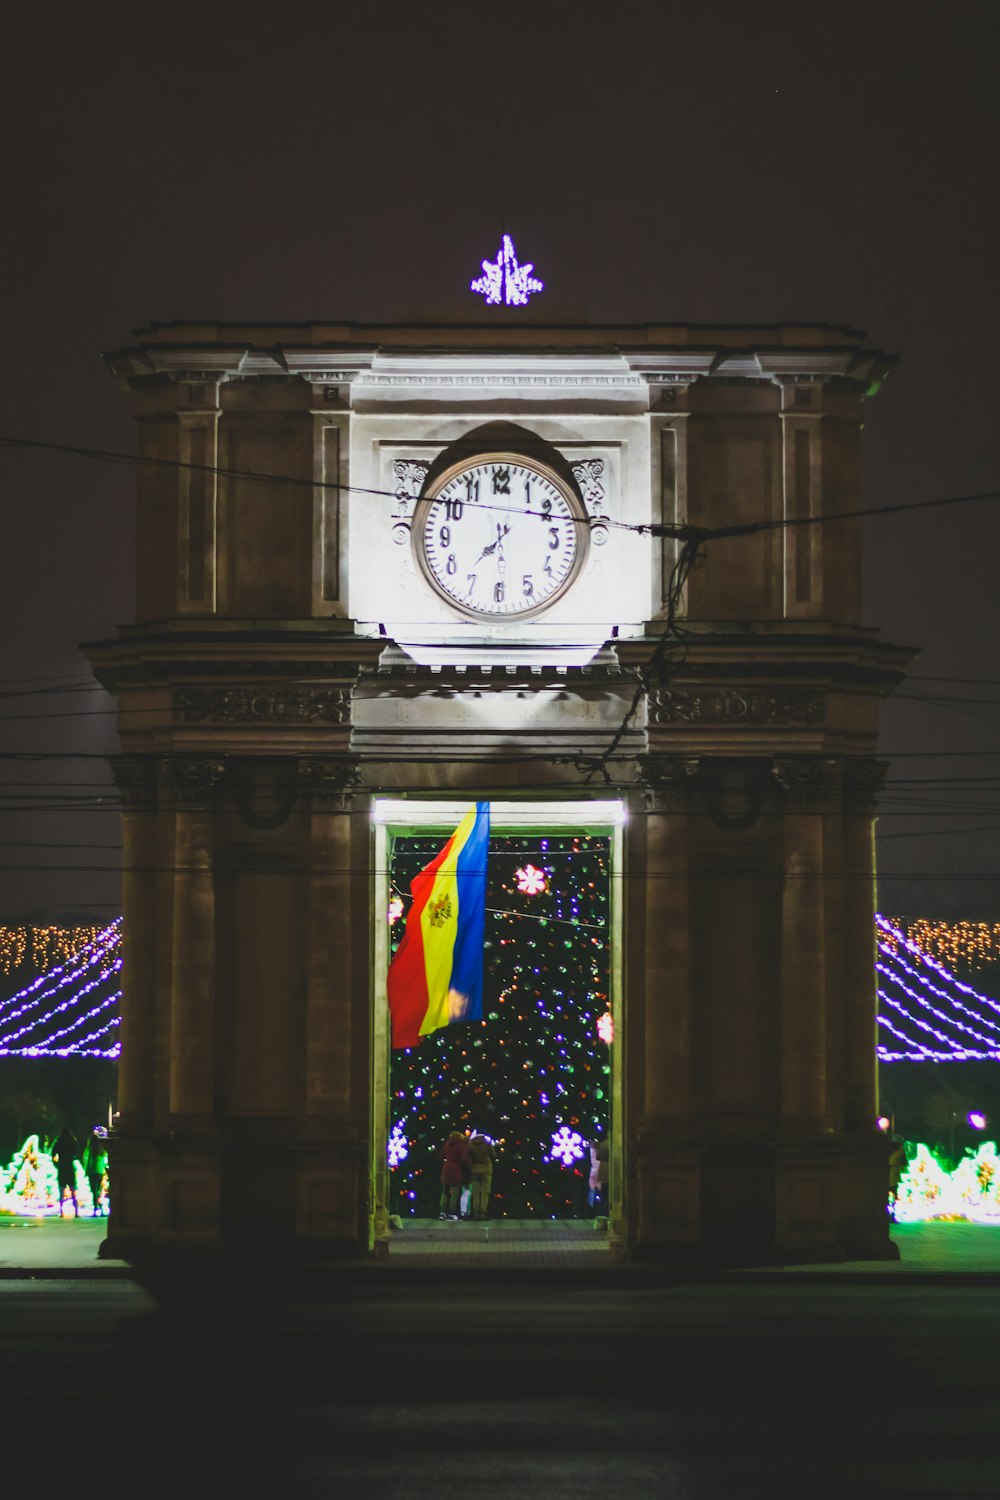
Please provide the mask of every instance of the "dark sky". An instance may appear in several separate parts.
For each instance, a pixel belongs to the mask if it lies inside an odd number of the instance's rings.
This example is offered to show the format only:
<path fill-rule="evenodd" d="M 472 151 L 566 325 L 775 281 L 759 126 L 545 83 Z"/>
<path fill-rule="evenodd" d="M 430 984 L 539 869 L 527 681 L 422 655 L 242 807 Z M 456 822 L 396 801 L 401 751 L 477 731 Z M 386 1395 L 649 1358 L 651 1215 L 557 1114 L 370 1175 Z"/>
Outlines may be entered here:
<path fill-rule="evenodd" d="M 585 308 L 591 321 L 848 322 L 901 362 L 867 413 L 865 503 L 883 505 L 987 491 L 998 486 L 997 269 L 998 21 L 996 1 L 779 3 L 768 0 L 620 0 L 620 4 L 345 0 L 97 4 L 16 8 L 4 25 L 2 435 L 131 452 L 134 440 L 128 405 L 99 358 L 152 319 L 387 319 L 415 307 L 462 308 L 465 286 L 506 225 L 546 283 L 551 307 Z M 904 752 L 893 773 L 923 784 L 893 791 L 880 824 L 881 909 L 894 913 L 1000 918 L 1000 826 L 1000 608 L 995 580 L 1000 510 L 990 501 L 869 522 L 866 540 L 866 617 L 892 640 L 923 647 L 908 693 L 965 698 L 961 707 L 899 699 L 885 710 L 884 752 Z M 111 748 L 113 718 L 101 693 L 36 693 L 87 672 L 77 643 L 106 636 L 132 616 L 132 471 L 50 454 L 0 448 L 4 525 L 0 568 L 3 747 L 63 753 Z M 116 859 L 72 844 L 115 844 L 116 818 L 99 812 L 52 813 L 64 777 L 100 781 L 101 761 L 0 762 L 0 921 L 111 914 L 117 901 L 114 877 L 65 871 Z"/>

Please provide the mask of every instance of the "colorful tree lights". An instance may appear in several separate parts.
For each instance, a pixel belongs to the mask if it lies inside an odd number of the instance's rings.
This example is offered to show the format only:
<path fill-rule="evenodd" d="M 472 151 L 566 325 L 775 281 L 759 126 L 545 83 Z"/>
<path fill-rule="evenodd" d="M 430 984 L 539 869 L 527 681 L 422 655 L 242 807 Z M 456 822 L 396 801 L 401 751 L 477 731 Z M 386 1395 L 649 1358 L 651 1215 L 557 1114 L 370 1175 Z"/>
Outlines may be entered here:
<path fill-rule="evenodd" d="M 982 1144 L 974 1154 L 968 1154 L 950 1171 L 925 1144 L 917 1145 L 899 1184 L 891 1210 L 896 1221 L 902 1223 L 955 1219 L 984 1224 L 1000 1224 L 1000 1164 L 995 1141 Z"/>
<path fill-rule="evenodd" d="M 552 1156 L 553 1141 L 563 1130 L 583 1143 L 608 1130 L 610 1062 L 607 1044 L 600 1042 L 596 1026 L 609 1007 L 609 892 L 610 840 L 604 836 L 564 834 L 547 838 L 493 836 L 490 847 L 484 1002 L 485 1021 L 448 1028 L 424 1039 L 419 1048 L 396 1051 L 391 1059 L 391 1111 L 394 1128 L 407 1143 L 408 1157 L 392 1168 L 393 1211 L 425 1217 L 437 1216 L 439 1147 L 450 1129 L 479 1129 L 497 1144 L 491 1212 L 512 1217 L 567 1217 L 585 1213 L 587 1177 L 571 1154 L 569 1166 Z M 394 886 L 406 889 L 412 874 L 437 846 L 433 838 L 409 837 L 395 841 Z M 517 875 L 529 855 L 548 873 L 548 889 L 532 896 L 520 890 Z M 400 939 L 403 922 L 393 928 L 393 943 Z"/>
<path fill-rule="evenodd" d="M 51 1154 L 42 1144 L 38 1135 L 34 1134 L 27 1138 L 6 1168 L 0 1169 L 0 1212 L 38 1217 L 74 1217 L 72 1199 L 67 1188 L 65 1201 L 61 1202 L 57 1170 Z M 110 1212 L 106 1167 L 101 1177 L 96 1206 L 86 1173 L 80 1160 L 74 1160 L 78 1217 L 106 1216 Z"/>

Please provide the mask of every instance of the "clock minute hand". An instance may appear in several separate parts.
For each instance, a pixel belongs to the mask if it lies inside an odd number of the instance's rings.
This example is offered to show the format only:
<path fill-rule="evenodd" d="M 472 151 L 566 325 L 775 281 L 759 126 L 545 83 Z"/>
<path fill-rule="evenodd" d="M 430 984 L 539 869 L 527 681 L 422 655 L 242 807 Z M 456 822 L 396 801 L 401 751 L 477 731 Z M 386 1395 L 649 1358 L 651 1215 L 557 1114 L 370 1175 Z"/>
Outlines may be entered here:
<path fill-rule="evenodd" d="M 502 532 L 499 523 L 497 523 L 497 541 L 495 545 L 497 550 L 496 561 L 499 574 L 503 577 L 506 567 L 506 560 L 503 549 L 503 538 L 509 532 L 510 528 L 509 523 L 505 523 Z"/>

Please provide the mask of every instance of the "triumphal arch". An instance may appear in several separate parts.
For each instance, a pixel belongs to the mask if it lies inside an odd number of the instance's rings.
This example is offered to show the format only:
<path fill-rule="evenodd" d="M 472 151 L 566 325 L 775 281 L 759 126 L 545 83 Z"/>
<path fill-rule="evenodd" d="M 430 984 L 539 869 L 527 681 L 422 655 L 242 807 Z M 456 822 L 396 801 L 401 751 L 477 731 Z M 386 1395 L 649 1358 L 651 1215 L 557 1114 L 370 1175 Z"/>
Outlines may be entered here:
<path fill-rule="evenodd" d="M 842 326 L 546 326 L 500 312 L 491 319 L 451 324 L 151 325 L 108 360 L 133 402 L 139 435 L 136 621 L 86 651 L 120 706 L 126 940 L 119 1112 L 111 1153 L 114 1202 L 106 1253 L 123 1257 L 378 1254 L 386 1242 L 386 827 L 449 828 L 475 800 L 489 799 L 509 825 L 607 826 L 613 843 L 611 1252 L 682 1260 L 889 1257 L 885 1144 L 876 1127 L 873 820 L 883 767 L 875 755 L 879 700 L 897 683 L 908 656 L 861 625 L 859 444 L 863 407 L 892 363 Z"/>

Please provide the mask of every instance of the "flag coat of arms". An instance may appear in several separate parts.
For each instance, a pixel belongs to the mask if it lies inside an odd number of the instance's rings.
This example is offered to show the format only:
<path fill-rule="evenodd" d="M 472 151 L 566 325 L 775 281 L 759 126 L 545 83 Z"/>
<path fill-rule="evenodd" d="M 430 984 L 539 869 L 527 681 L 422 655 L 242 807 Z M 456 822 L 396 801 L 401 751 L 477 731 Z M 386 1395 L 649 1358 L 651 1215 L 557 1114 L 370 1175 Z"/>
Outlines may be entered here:
<path fill-rule="evenodd" d="M 393 1048 L 416 1047 L 425 1035 L 455 1022 L 481 1020 L 487 860 L 490 829 L 490 803 L 481 801 L 467 814 L 436 857 L 411 882 L 412 903 L 403 939 L 389 966 L 387 986 Z"/>

